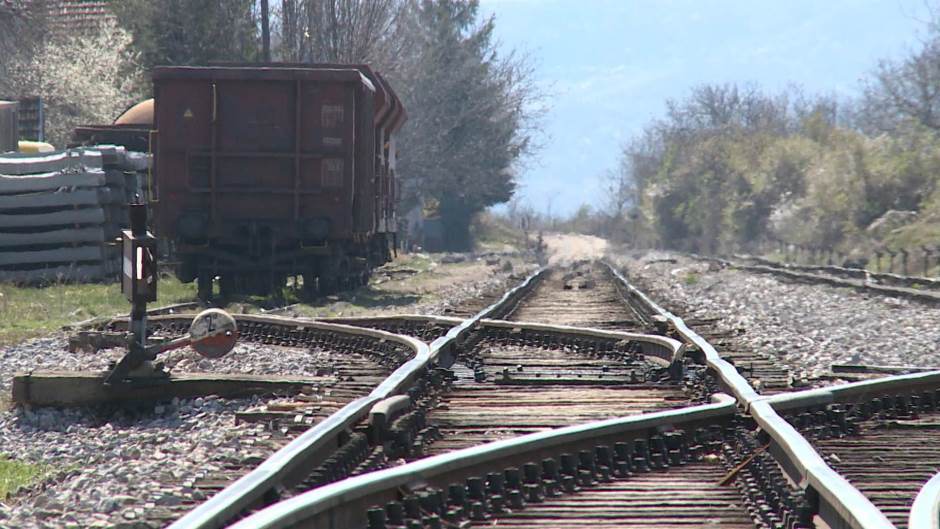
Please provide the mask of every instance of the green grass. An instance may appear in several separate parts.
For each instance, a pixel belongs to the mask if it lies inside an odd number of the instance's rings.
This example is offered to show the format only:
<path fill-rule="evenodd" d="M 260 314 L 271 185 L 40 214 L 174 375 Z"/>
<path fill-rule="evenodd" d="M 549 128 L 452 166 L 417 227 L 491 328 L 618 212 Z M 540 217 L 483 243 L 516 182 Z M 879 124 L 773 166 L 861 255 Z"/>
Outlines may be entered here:
<path fill-rule="evenodd" d="M 390 263 L 385 265 L 381 270 L 388 270 L 393 271 L 397 269 L 413 269 L 420 273 L 429 272 L 438 265 L 429 254 L 423 253 L 412 253 L 402 255 Z"/>
<path fill-rule="evenodd" d="M 700 279 L 699 275 L 695 273 L 687 273 L 683 279 L 684 283 L 688 286 L 692 286 L 697 284 Z"/>
<path fill-rule="evenodd" d="M 487 211 L 478 215 L 471 227 L 471 233 L 474 239 L 476 251 L 501 251 L 511 248 L 517 249 L 526 247 L 525 237 L 522 231 L 511 226 Z M 533 244 L 538 233 L 533 231 L 530 235 Z"/>
<path fill-rule="evenodd" d="M 119 284 L 58 284 L 41 287 L 25 287 L 0 284 L 0 345 L 9 345 L 56 330 L 67 324 L 95 317 L 106 317 L 129 312 L 130 306 L 121 292 Z M 183 284 L 171 277 L 161 277 L 158 289 L 158 301 L 152 305 L 157 306 L 196 300 L 195 283 Z"/>
<path fill-rule="evenodd" d="M 4 500 L 11 495 L 16 492 L 19 488 L 27 486 L 39 481 L 45 477 L 48 471 L 46 466 L 15 461 L 12 461 L 0 455 L 0 500 Z"/>

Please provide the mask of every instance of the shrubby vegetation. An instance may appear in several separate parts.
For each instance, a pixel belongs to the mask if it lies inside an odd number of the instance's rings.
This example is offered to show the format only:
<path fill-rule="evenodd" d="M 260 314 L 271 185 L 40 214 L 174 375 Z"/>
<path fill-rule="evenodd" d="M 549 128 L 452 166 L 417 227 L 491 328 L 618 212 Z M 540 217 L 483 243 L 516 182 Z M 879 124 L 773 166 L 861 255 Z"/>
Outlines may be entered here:
<path fill-rule="evenodd" d="M 611 178 L 611 203 L 593 218 L 595 231 L 630 242 L 707 253 L 754 250 L 772 240 L 862 255 L 879 248 L 894 248 L 935 243 L 940 219 L 940 33 L 935 32 L 920 50 L 900 62 L 882 62 L 866 82 L 863 95 L 856 101 L 839 101 L 829 97 L 808 98 L 795 88 L 775 95 L 752 86 L 710 85 L 695 87 L 683 101 L 668 101 L 666 114 L 648 125 L 642 134 L 624 146 L 620 165 Z"/>
<path fill-rule="evenodd" d="M 936 191 L 940 165 L 940 142 L 937 132 L 910 118 L 896 124 L 894 130 L 871 135 L 838 120 L 819 103 L 806 107 L 789 105 L 787 98 L 755 95 L 763 112 L 771 112 L 771 116 L 749 116 L 739 111 L 752 105 L 733 96 L 724 100 L 730 111 L 713 115 L 721 118 L 701 125 L 684 122 L 682 116 L 703 116 L 716 109 L 699 97 L 707 91 L 734 95 L 734 87 L 701 89 L 665 120 L 648 129 L 646 137 L 625 147 L 621 175 L 628 184 L 633 216 L 627 229 L 677 248 L 711 253 L 739 249 L 751 249 L 770 238 L 808 246 L 840 248 L 844 251 L 891 242 L 873 228 L 876 222 L 890 211 L 915 212 L 921 221 L 933 221 L 940 212 Z"/>

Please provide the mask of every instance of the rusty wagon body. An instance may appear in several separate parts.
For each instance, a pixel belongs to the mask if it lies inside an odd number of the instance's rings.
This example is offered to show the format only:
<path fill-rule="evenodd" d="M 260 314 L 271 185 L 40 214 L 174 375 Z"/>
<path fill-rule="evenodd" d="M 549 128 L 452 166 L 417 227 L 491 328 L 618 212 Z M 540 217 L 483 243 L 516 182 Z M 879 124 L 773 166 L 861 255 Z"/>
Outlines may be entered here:
<path fill-rule="evenodd" d="M 395 134 L 407 117 L 399 99 L 381 75 L 364 65 L 228 65 L 207 67 L 159 67 L 154 70 L 154 196 L 155 227 L 159 235 L 174 242 L 180 264 L 178 274 L 182 281 L 199 280 L 201 296 L 209 295 L 212 278 L 219 276 L 222 291 L 264 294 L 290 276 L 302 276 L 304 285 L 324 293 L 363 282 L 372 268 L 389 260 L 395 240 L 396 147 Z"/>

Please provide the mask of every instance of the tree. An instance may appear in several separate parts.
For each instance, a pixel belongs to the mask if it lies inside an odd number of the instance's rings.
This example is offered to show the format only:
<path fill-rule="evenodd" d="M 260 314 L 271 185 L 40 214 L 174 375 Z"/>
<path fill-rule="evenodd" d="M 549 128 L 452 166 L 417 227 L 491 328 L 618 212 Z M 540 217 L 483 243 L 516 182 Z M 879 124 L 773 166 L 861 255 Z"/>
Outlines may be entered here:
<path fill-rule="evenodd" d="M 38 95 L 42 97 L 45 106 L 47 138 L 55 145 L 65 146 L 75 127 L 82 124 L 110 123 L 124 110 L 139 99 L 142 91 L 141 81 L 143 74 L 137 63 L 137 56 L 130 47 L 132 37 L 112 20 L 105 20 L 95 30 L 66 34 L 52 34 L 34 51 L 17 55 L 6 66 L 8 75 L 4 77 L 4 89 L 18 97 Z"/>
<path fill-rule="evenodd" d="M 881 61 L 871 78 L 867 81 L 858 117 L 863 128 L 872 131 L 894 131 L 902 121 L 911 120 L 935 130 L 940 130 L 940 34 L 934 33 L 921 48 L 905 59 L 895 61 L 887 60 Z"/>
<path fill-rule="evenodd" d="M 0 0 L 0 96 L 6 96 L 15 95 L 15 82 L 9 69 L 13 64 L 27 62 L 45 40 L 44 36 L 49 33 L 48 20 L 48 6 L 46 0 Z"/>
<path fill-rule="evenodd" d="M 407 21 L 409 2 L 405 0 L 282 0 L 280 14 L 280 56 L 282 60 L 292 62 L 369 64 L 389 74 L 400 67 L 400 61 L 407 53 L 408 34 L 405 28 Z"/>
<path fill-rule="evenodd" d="M 224 61 L 257 61 L 261 55 L 258 14 L 255 0 L 122 0 L 111 4 L 121 25 L 129 30 L 133 36 L 134 47 L 139 51 L 142 63 L 147 69 L 159 65 L 195 65 Z"/>
<path fill-rule="evenodd" d="M 510 200 L 515 188 L 515 170 L 521 158 L 531 151 L 535 117 L 533 106 L 539 95 L 532 82 L 531 67 L 526 59 L 511 53 L 499 57 L 493 37 L 494 23 L 492 18 L 478 24 L 478 1 L 424 0 L 412 10 L 416 53 L 394 77 L 409 111 L 410 123 L 403 132 L 399 171 L 406 180 L 405 208 L 430 198 L 440 204 L 439 211 L 447 236 L 448 249 L 466 249 L 470 244 L 469 226 L 474 215 L 488 206 Z"/>

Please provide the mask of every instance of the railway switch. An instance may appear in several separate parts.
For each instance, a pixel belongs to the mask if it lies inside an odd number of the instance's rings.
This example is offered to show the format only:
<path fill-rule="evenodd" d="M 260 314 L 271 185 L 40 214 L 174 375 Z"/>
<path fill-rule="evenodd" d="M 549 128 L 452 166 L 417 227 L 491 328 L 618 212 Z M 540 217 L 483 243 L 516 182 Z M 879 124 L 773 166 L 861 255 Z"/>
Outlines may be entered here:
<path fill-rule="evenodd" d="M 155 366 L 151 363 L 161 353 L 188 345 L 207 358 L 218 358 L 225 355 L 234 347 L 237 336 L 237 328 L 234 318 L 220 309 L 207 309 L 193 318 L 188 335 L 169 341 L 149 342 L 147 332 L 147 302 L 156 301 L 158 280 L 156 239 L 147 229 L 147 212 L 145 204 L 129 204 L 130 218 L 130 229 L 122 231 L 123 266 L 122 291 L 132 306 L 130 317 L 129 333 L 126 337 L 127 352 L 113 367 L 107 375 L 104 384 L 111 385 L 142 377 L 164 377 L 168 375 L 160 366 Z"/>

